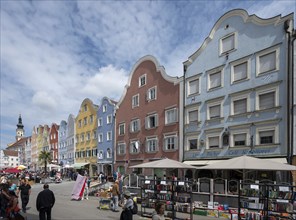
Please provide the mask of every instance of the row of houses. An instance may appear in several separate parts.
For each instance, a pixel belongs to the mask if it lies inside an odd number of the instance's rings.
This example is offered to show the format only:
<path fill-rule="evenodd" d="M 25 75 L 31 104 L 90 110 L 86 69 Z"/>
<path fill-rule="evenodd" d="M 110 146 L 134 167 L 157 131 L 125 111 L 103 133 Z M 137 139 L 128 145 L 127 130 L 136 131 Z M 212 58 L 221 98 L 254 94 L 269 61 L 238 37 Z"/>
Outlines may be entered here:
<path fill-rule="evenodd" d="M 115 101 L 105 97 L 101 99 L 101 103 L 95 104 L 88 97 L 83 101 L 76 116 L 70 114 L 68 119 L 56 124 L 33 127 L 31 137 L 22 137 L 23 128 L 18 123 L 17 134 L 18 140 L 7 149 L 18 149 L 21 156 L 20 161 L 38 169 L 38 153 L 43 150 L 52 152 L 53 162 L 63 166 L 85 166 L 91 174 L 98 172 L 111 173 L 115 170 L 124 173 L 139 172 L 147 175 L 151 170 L 133 170 L 131 166 L 166 157 L 193 165 L 200 166 L 243 155 L 248 155 L 285 163 L 296 164 L 295 153 L 295 90 L 294 83 L 295 61 L 294 44 L 295 36 L 293 13 L 283 17 L 281 15 L 267 19 L 260 18 L 255 15 L 249 15 L 245 10 L 237 9 L 226 13 L 215 23 L 210 33 L 201 46 L 183 63 L 184 71 L 181 77 L 170 77 L 155 57 L 149 55 L 141 58 L 134 66 L 119 101 Z M 212 177 L 220 174 L 216 172 L 187 170 L 185 176 L 196 178 L 202 176 Z M 274 173 L 266 173 L 257 174 L 267 178 L 273 178 Z M 157 174 L 162 175 L 164 170 L 153 170 Z M 284 178 L 280 174 L 276 174 L 276 178 Z M 228 173 L 229 177 L 236 174 Z"/>

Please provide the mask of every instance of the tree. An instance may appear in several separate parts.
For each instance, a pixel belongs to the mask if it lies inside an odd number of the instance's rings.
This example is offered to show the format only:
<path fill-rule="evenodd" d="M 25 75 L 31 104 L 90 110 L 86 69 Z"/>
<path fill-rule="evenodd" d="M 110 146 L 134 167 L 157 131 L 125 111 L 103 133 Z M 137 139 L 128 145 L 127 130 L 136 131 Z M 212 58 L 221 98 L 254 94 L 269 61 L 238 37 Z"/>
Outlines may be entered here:
<path fill-rule="evenodd" d="M 46 174 L 47 172 L 47 164 L 51 162 L 52 158 L 51 160 L 51 153 L 46 151 L 41 151 L 38 158 L 40 160 L 38 161 L 42 163 L 40 164 L 44 164 L 44 170 Z"/>

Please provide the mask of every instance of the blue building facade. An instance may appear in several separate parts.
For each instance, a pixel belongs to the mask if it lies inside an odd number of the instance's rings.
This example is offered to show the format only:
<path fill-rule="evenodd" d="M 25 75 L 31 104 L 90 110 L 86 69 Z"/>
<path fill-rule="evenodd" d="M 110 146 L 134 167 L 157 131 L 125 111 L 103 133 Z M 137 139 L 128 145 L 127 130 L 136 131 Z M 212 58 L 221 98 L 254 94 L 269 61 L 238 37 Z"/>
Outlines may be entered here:
<path fill-rule="evenodd" d="M 69 166 L 74 164 L 75 163 L 74 159 L 75 159 L 74 155 L 75 155 L 75 120 L 75 116 L 72 114 L 71 113 L 68 117 L 67 124 L 67 161 L 65 166 L 69 165 Z"/>
<path fill-rule="evenodd" d="M 278 16 L 268 19 L 262 19 L 254 15 L 249 15 L 246 11 L 238 9 L 227 12 L 218 20 L 199 49 L 184 62 L 184 106 L 184 161 L 189 164 L 196 165 L 204 165 L 223 159 L 227 159 L 244 155 L 249 155 L 285 163 L 287 162 L 289 151 L 287 140 L 287 98 L 288 92 L 287 88 L 288 82 L 288 44 L 287 23 L 293 23 L 293 13 L 284 17 Z M 213 177 L 216 173 L 198 171 L 192 176 L 196 178 L 204 176 Z M 267 178 L 274 174 L 265 173 L 259 174 Z"/>
<path fill-rule="evenodd" d="M 58 133 L 58 157 L 59 165 L 62 166 L 66 165 L 67 163 L 67 122 L 64 120 L 63 119 L 60 123 L 60 125 Z"/>
<path fill-rule="evenodd" d="M 114 138 L 115 112 L 116 102 L 106 97 L 103 97 L 99 108 L 97 112 L 98 126 L 97 132 L 98 146 L 98 155 L 97 153 L 98 161 L 98 172 L 102 172 L 106 175 L 112 175 L 113 171 L 114 155 Z"/>

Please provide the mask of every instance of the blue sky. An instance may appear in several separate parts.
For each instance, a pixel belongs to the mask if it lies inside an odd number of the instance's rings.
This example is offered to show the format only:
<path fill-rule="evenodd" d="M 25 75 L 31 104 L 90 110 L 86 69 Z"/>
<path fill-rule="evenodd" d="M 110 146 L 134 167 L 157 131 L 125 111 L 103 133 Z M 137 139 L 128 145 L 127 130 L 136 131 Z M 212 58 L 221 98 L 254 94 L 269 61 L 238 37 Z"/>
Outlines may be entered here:
<path fill-rule="evenodd" d="M 142 57 L 149 54 L 154 56 L 165 67 L 167 75 L 176 76 L 181 76 L 183 67 L 182 63 L 199 48 L 217 20 L 227 11 L 237 8 L 245 9 L 249 14 L 254 14 L 263 18 L 269 18 L 280 14 L 284 16 L 296 11 L 295 0 L 249 0 L 216 1 L 212 0 L 178 1 L 73 1 L 17 1 L 1 0 L 1 40 L 1 63 L 0 148 L 6 148 L 7 144 L 15 141 L 15 132 L 18 116 L 21 112 L 25 129 L 25 135 L 30 136 L 34 125 L 50 125 L 54 122 L 58 124 L 63 120 L 67 120 L 69 113 L 77 115 L 80 105 L 85 98 L 89 98 L 96 104 L 100 104 L 102 97 L 106 96 L 115 100 L 119 100 L 134 64 Z"/>

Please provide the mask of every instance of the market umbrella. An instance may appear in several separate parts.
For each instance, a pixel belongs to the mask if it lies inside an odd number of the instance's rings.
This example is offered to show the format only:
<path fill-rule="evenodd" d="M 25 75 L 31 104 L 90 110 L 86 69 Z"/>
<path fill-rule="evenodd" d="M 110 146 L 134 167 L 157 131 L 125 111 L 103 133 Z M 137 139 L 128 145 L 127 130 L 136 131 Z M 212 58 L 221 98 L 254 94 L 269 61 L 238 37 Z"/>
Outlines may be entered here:
<path fill-rule="evenodd" d="M 164 159 L 162 159 L 150 162 L 140 164 L 132 166 L 130 167 L 133 168 L 155 168 L 172 169 L 196 169 L 196 167 L 190 165 L 174 160 L 166 158 Z"/>
<path fill-rule="evenodd" d="M 271 161 L 266 160 L 245 155 L 243 156 L 237 157 L 230 159 L 212 164 L 207 165 L 203 167 L 199 167 L 198 169 L 203 169 L 224 170 L 264 170 L 269 171 L 267 170 L 282 171 L 294 171 L 296 170 L 296 166 L 277 162 Z"/>
<path fill-rule="evenodd" d="M 24 165 L 20 165 L 16 168 L 19 170 L 23 170 L 28 168 Z"/>
<path fill-rule="evenodd" d="M 9 168 L 5 170 L 2 170 L 6 173 L 17 173 L 22 172 L 16 168 Z"/>

